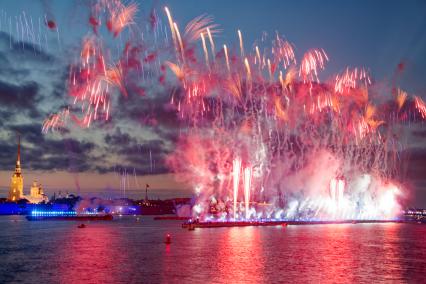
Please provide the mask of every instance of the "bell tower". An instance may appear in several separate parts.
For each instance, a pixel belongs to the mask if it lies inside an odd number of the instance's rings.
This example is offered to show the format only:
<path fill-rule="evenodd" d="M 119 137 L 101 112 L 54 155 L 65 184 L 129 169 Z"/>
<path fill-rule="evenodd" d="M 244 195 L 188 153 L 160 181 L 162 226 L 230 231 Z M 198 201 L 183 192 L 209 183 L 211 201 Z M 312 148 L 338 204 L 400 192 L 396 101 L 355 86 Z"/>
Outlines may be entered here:
<path fill-rule="evenodd" d="M 17 158 L 15 167 L 15 171 L 11 177 L 11 181 L 9 193 L 9 200 L 12 201 L 18 201 L 23 195 L 23 179 L 20 160 L 20 136 L 18 133 L 18 139 Z"/>

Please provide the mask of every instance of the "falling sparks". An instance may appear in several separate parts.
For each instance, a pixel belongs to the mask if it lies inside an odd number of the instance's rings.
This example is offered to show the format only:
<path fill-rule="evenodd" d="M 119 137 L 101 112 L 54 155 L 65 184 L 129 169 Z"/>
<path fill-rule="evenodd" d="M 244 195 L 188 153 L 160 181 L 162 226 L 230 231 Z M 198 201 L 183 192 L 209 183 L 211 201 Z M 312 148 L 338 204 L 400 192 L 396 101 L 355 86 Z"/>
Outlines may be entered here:
<path fill-rule="evenodd" d="M 227 47 L 228 46 L 224 45 L 223 46 L 225 57 L 226 66 L 228 71 L 229 72 L 230 72 L 230 68 L 229 59 Z"/>
<path fill-rule="evenodd" d="M 336 75 L 335 80 L 335 92 L 341 94 L 348 93 L 351 89 L 355 89 L 359 86 L 359 82 L 360 82 L 366 86 L 371 85 L 371 80 L 366 70 L 362 68 L 357 68 L 350 70 L 352 69 L 347 68 L 346 71 L 341 74 Z"/>
<path fill-rule="evenodd" d="M 178 27 L 176 23 L 174 21 L 173 26 L 176 33 L 177 39 L 179 44 L 179 48 L 181 55 L 181 59 L 184 64 L 185 62 L 184 47 L 183 43 Z"/>
<path fill-rule="evenodd" d="M 313 49 L 304 54 L 302 59 L 299 72 L 299 76 L 302 78 L 303 82 L 311 81 L 319 81 L 318 76 L 318 71 L 325 69 L 325 63 L 329 60 L 324 50 L 320 49 Z"/>
<path fill-rule="evenodd" d="M 110 17 L 107 22 L 107 26 L 111 33 L 113 33 L 114 37 L 118 36 L 124 28 L 132 24 L 134 21 L 135 14 L 136 14 L 138 9 L 136 4 L 130 4 L 128 7 L 118 2 L 119 4 L 114 6 L 110 5 Z"/>
<path fill-rule="evenodd" d="M 248 80 L 250 80 L 251 76 L 251 72 L 250 65 L 247 58 L 244 59 L 245 68 L 246 66 L 247 76 Z"/>
<path fill-rule="evenodd" d="M 209 27 L 206 28 L 208 36 L 212 51 L 212 53 L 214 56 L 216 52 L 215 50 L 215 46 L 212 34 Z"/>
<path fill-rule="evenodd" d="M 244 53 L 244 48 L 242 35 L 240 30 L 237 31 L 239 40 L 240 48 L 241 57 L 244 57 L 245 51 Z"/>
<path fill-rule="evenodd" d="M 43 133 L 47 133 L 50 129 L 54 131 L 66 127 L 67 121 L 69 117 L 70 113 L 68 108 L 67 108 L 62 110 L 62 111 L 58 113 L 52 114 L 46 119 L 44 121 L 42 125 L 42 131 Z"/>
<path fill-rule="evenodd" d="M 419 97 L 415 97 L 414 100 L 416 109 L 418 110 L 424 120 L 426 117 L 426 106 L 423 100 Z"/>
<path fill-rule="evenodd" d="M 203 33 L 200 34 L 200 35 L 202 42 L 203 49 L 205 58 L 206 65 L 209 69 L 210 64 L 209 66 L 209 59 L 208 52 L 205 40 Z"/>

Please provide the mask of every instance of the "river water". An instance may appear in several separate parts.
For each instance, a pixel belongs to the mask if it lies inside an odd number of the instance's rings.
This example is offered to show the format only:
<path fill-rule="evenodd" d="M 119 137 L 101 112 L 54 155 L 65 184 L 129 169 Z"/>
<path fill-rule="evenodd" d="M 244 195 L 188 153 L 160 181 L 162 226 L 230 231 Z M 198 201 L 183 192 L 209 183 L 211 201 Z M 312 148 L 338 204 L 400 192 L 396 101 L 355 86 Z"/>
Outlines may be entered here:
<path fill-rule="evenodd" d="M 182 229 L 179 221 L 153 221 L 152 217 L 122 217 L 110 222 L 89 222 L 86 228 L 79 229 L 76 222 L 53 221 L 45 222 L 28 222 L 23 216 L 0 216 L 0 283 L 214 283 L 377 283 L 382 282 L 405 283 L 426 283 L 426 225 L 402 224 L 362 224 L 226 228 L 197 229 L 192 231 Z M 170 234 L 172 243 L 168 246 L 164 242 L 166 234 Z"/>

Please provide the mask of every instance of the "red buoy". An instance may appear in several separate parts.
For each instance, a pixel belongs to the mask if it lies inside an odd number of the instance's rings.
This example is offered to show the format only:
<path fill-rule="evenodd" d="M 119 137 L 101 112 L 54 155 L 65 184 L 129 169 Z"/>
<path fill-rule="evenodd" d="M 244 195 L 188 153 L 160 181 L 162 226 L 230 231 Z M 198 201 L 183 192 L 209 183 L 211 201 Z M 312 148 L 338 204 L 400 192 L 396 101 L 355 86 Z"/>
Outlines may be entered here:
<path fill-rule="evenodd" d="M 166 236 L 165 243 L 167 244 L 171 244 L 171 238 L 170 234 L 167 234 Z"/>
<path fill-rule="evenodd" d="M 52 20 L 48 20 L 46 23 L 49 29 L 56 29 L 56 23 Z"/>

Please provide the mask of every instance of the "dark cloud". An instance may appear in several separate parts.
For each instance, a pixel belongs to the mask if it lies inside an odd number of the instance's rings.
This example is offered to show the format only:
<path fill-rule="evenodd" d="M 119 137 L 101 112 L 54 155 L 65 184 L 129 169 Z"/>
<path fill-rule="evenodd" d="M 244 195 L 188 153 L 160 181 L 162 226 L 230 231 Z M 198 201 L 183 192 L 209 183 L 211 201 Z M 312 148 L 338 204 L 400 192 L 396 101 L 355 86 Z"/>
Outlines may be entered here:
<path fill-rule="evenodd" d="M 53 83 L 53 87 L 52 96 L 55 98 L 63 100 L 67 90 L 67 80 L 68 76 L 66 72 L 64 72 L 61 77 L 58 78 L 60 79 Z M 64 103 L 65 104 L 60 105 L 59 108 L 63 108 L 69 106 Z"/>
<path fill-rule="evenodd" d="M 22 85 L 18 86 L 10 84 L 6 82 L 0 81 L 0 107 L 3 109 L 16 109 L 16 111 L 21 113 L 26 112 L 33 118 L 40 118 L 40 113 L 36 105 L 39 100 L 38 96 L 39 86 L 38 84 L 34 82 L 26 83 Z"/>
<path fill-rule="evenodd" d="M 91 160 L 92 158 L 91 153 L 95 146 L 92 142 L 82 142 L 75 139 L 68 138 L 61 140 L 46 139 L 41 133 L 37 125 L 33 125 L 15 125 L 8 129 L 11 131 L 19 131 L 22 135 L 21 160 L 24 168 L 32 170 L 67 170 L 73 172 L 77 172 L 86 171 L 92 169 Z M 14 166 L 16 158 L 17 147 L 15 139 L 12 137 L 8 143 L 0 143 L 0 169 L 5 170 L 12 170 Z"/>
<path fill-rule="evenodd" d="M 109 145 L 126 144 L 132 143 L 136 142 L 132 139 L 128 133 L 122 133 L 120 129 L 118 128 L 115 133 L 111 134 L 107 134 L 104 139 L 107 144 Z"/>
<path fill-rule="evenodd" d="M 0 112 L 2 119 L 1 125 L 19 122 L 25 118 L 40 121 L 40 123 L 47 114 L 42 103 L 47 100 L 49 106 L 55 103 L 55 93 L 58 100 L 59 93 L 64 94 L 63 77 L 62 72 L 57 72 L 63 67 L 55 61 L 55 57 L 42 50 L 36 45 L 27 42 L 17 41 L 12 36 L 0 31 Z"/>
<path fill-rule="evenodd" d="M 33 123 L 33 124 L 10 125 L 7 128 L 12 132 L 23 134 L 26 141 L 34 145 L 41 144 L 44 142 L 44 137 L 42 133 L 41 132 L 41 125 L 37 123 Z"/>
<path fill-rule="evenodd" d="M 163 127 L 176 128 L 179 124 L 179 117 L 177 109 L 171 102 L 172 95 L 180 92 L 183 90 L 177 90 L 173 87 L 169 86 L 154 86 L 156 85 L 147 87 L 147 91 L 145 95 L 135 92 L 130 89 L 127 97 L 123 96 L 120 96 L 117 103 L 120 107 L 115 115 L 115 119 L 124 119 L 134 121 L 139 125 L 145 127 L 154 127 L 160 125 Z"/>
<path fill-rule="evenodd" d="M 107 145 L 106 150 L 109 154 L 120 158 L 123 162 L 114 166 L 114 170 L 121 169 L 135 169 L 140 174 L 144 174 L 163 173 L 168 172 L 164 162 L 166 155 L 171 151 L 165 146 L 165 141 L 158 139 L 150 139 L 141 140 L 134 137 L 129 134 L 124 132 L 118 127 L 115 132 L 111 134 L 107 134 L 104 138 L 104 140 Z M 111 171 L 112 167 L 110 165 L 106 166 L 97 166 L 96 170 L 103 172 Z"/>
<path fill-rule="evenodd" d="M 0 76 L 14 79 L 16 81 L 24 79 L 30 76 L 32 70 L 31 66 L 37 67 L 40 66 L 51 66 L 55 60 L 53 56 L 45 52 L 35 45 L 29 42 L 15 41 L 14 37 L 10 37 L 8 33 L 0 32 Z"/>
<path fill-rule="evenodd" d="M 38 90 L 38 85 L 35 83 L 28 83 L 24 85 L 20 86 L 16 86 L 5 82 L 0 81 L 0 104 L 13 107 L 27 107 L 33 105 L 36 101 L 36 97 Z"/>
<path fill-rule="evenodd" d="M 0 164 L 1 170 L 8 170 L 12 171 L 14 169 L 16 158 L 16 145 L 10 144 L 1 143 L 0 146 Z"/>
<path fill-rule="evenodd" d="M 2 127 L 6 121 L 9 121 L 14 114 L 14 112 L 12 110 L 5 108 L 0 107 L 0 118 L 1 116 L 0 123 L 0 127 Z"/>
<path fill-rule="evenodd" d="M 15 38 L 4 32 L 0 32 L 0 41 L 1 45 L 7 47 L 7 49 L 4 49 L 0 54 L 0 61 L 4 54 L 12 56 L 12 59 L 26 61 L 40 62 L 44 64 L 50 63 L 54 60 L 54 56 L 42 50 L 39 46 L 29 42 L 25 41 L 15 40 Z"/>

